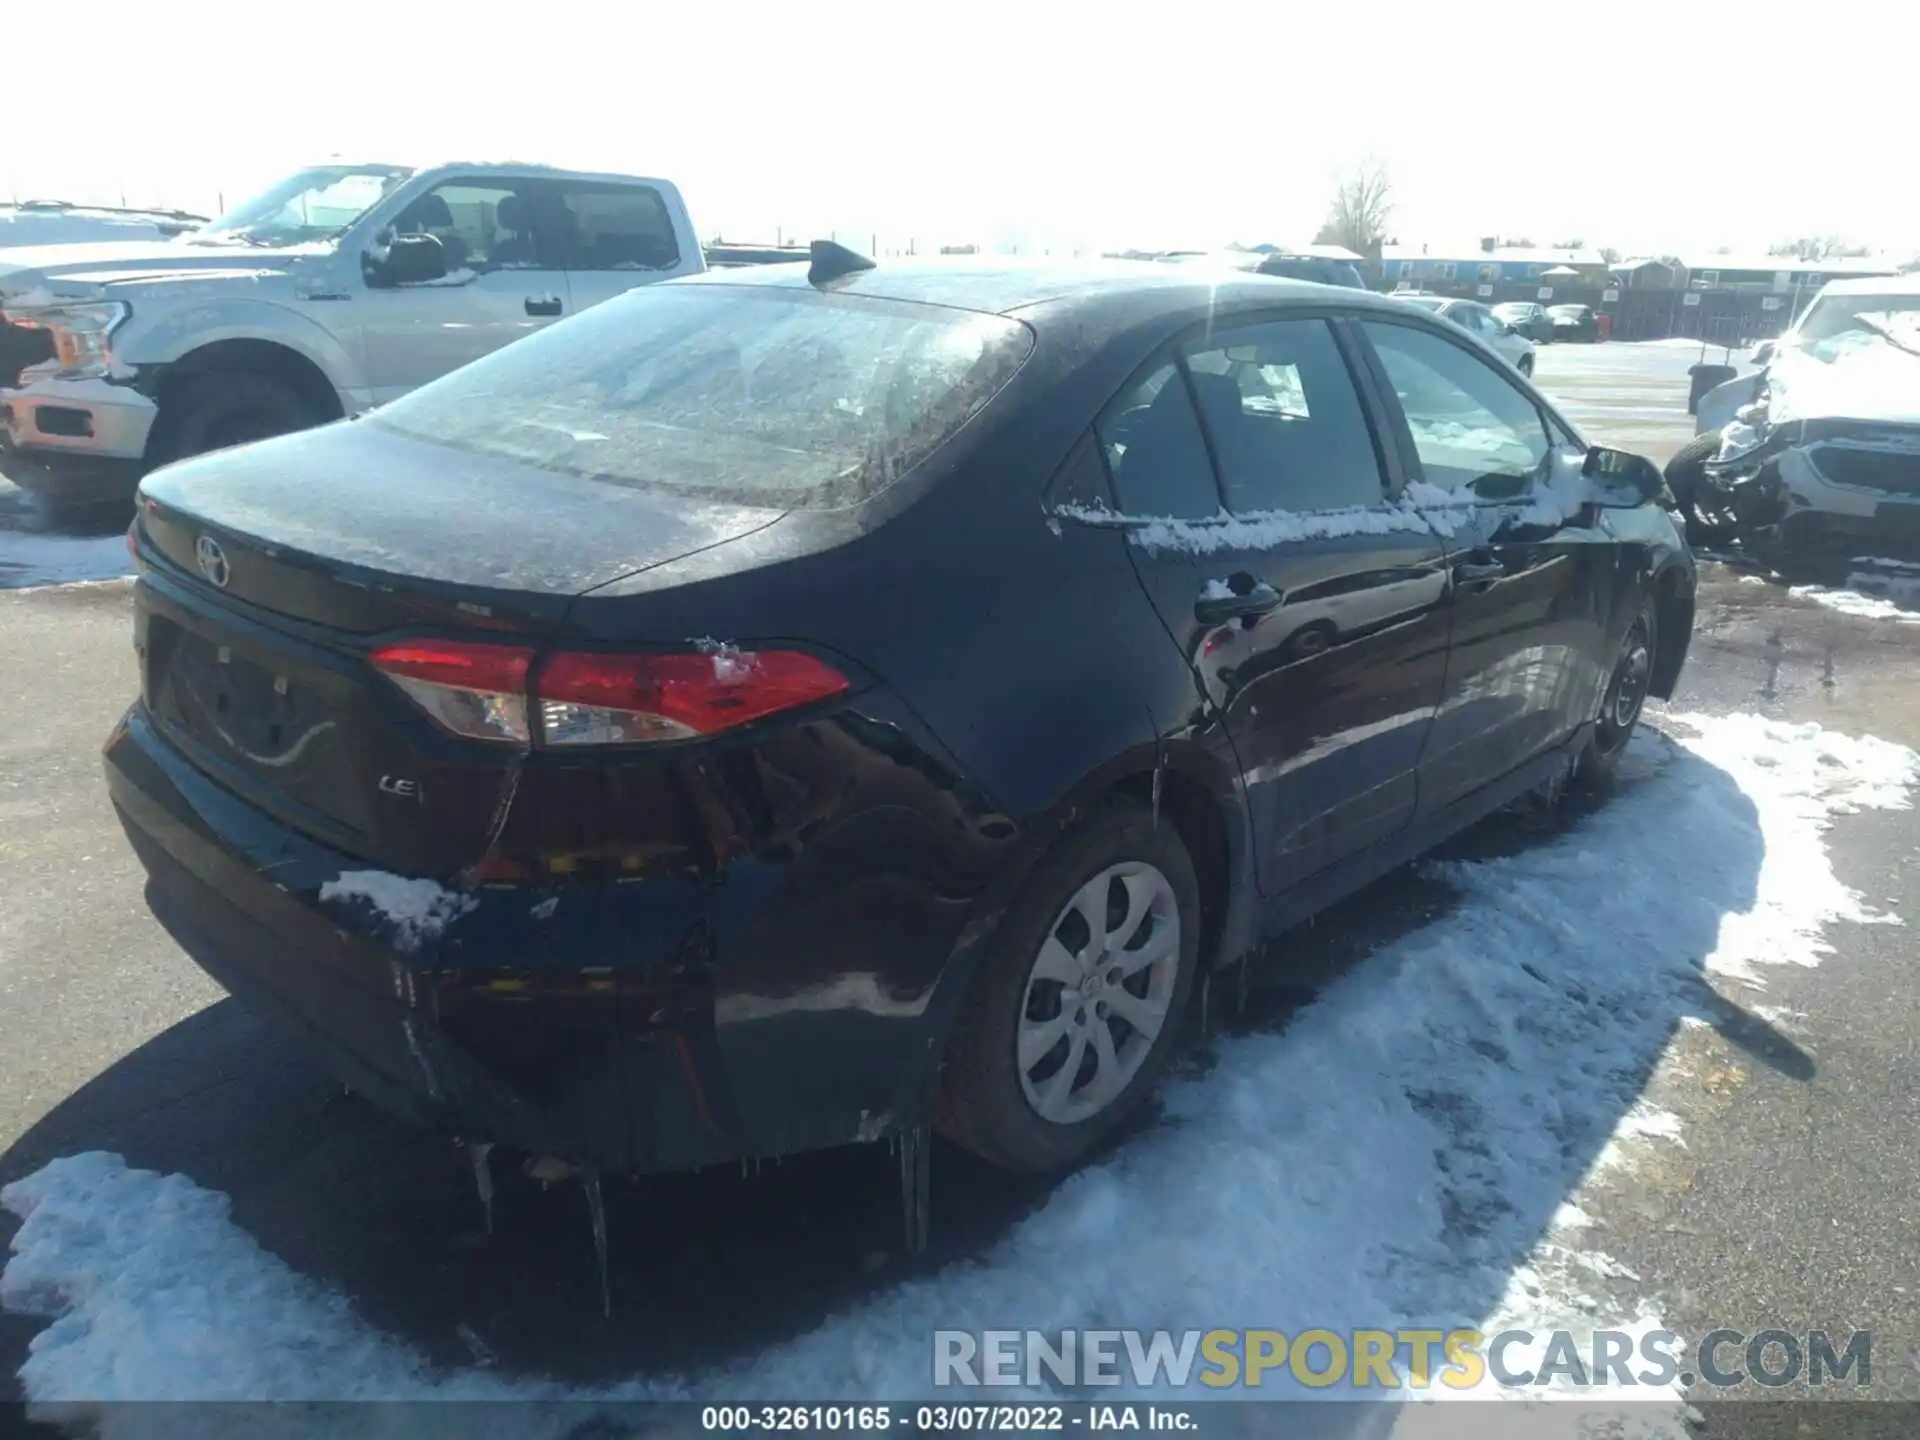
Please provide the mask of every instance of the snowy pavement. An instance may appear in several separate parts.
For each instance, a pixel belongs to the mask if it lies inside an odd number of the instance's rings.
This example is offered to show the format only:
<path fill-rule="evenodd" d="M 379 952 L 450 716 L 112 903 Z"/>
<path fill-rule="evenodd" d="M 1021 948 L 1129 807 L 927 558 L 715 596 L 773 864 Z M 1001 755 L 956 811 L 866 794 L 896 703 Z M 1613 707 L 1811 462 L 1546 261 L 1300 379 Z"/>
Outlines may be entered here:
<path fill-rule="evenodd" d="M 7 1187 L 0 1200 L 22 1220 L 0 1288 L 6 1307 L 51 1318 L 20 1373 L 33 1400 L 449 1398 L 908 1398 L 928 1396 L 932 1330 L 1000 1325 L 1309 1328 L 1647 1329 L 1661 1324 L 1661 1285 L 1606 1255 L 1586 1187 L 1689 1140 L 1684 1122 L 1642 1096 L 1675 1035 L 1720 1014 L 1714 985 L 1823 963 L 1841 926 L 1899 923 L 1835 879 L 1824 838 L 1835 815 L 1908 806 L 1920 759 L 1892 743 L 1741 714 L 1673 716 L 1637 742 L 1620 795 L 1552 836 L 1426 866 L 1423 882 L 1446 897 L 1443 915 L 1371 950 L 1276 1031 L 1256 1027 L 1220 1038 L 1168 1093 L 1160 1119 L 980 1248 L 829 1306 L 805 1333 L 671 1372 L 632 1355 L 624 1371 L 583 1386 L 434 1361 L 357 1310 L 354 1297 L 291 1269 L 235 1223 L 227 1197 L 97 1152 L 63 1158 Z M 1635 1408 L 1636 1432 L 1682 1434 L 1677 1406 Z M 1355 1410 L 1314 1433 L 1379 1434 L 1383 1411 Z M 646 1307 L 645 1277 L 624 1278 L 620 1307 Z M 1418 1409 L 1406 1416 L 1394 1433 L 1421 1434 Z M 365 1415 L 337 1415 L 357 1435 Z"/>
<path fill-rule="evenodd" d="M 132 512 L 93 514 L 78 522 L 61 522 L 44 513 L 32 497 L 0 477 L 0 589 L 107 580 L 131 575 L 132 566 L 124 535 Z"/>

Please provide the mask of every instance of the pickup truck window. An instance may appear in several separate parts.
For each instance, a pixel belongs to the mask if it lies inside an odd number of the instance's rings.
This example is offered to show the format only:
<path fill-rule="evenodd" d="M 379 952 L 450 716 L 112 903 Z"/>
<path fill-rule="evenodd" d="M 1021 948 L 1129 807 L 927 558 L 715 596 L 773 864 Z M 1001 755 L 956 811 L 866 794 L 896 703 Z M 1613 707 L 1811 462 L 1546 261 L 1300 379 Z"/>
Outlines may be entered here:
<path fill-rule="evenodd" d="M 833 506 L 855 502 L 883 489 L 947 440 L 1002 389 L 1032 350 L 1026 326 L 1001 316 L 889 300 L 769 287 L 716 285 L 640 287 L 480 359 L 370 414 L 368 422 L 426 441 L 616 484 L 654 486 L 742 504 Z"/>
<path fill-rule="evenodd" d="M 411 203 L 396 220 L 394 228 L 401 233 L 430 233 L 440 240 L 446 253 L 448 271 L 471 270 L 558 268 L 565 225 L 550 218 L 556 202 L 536 192 L 537 187 L 512 180 L 463 179 L 443 183 Z"/>
<path fill-rule="evenodd" d="M 553 185 L 569 218 L 564 267 L 571 270 L 636 270 L 671 269 L 680 261 L 680 250 L 668 209 L 658 192 L 650 187 L 562 181 Z"/>

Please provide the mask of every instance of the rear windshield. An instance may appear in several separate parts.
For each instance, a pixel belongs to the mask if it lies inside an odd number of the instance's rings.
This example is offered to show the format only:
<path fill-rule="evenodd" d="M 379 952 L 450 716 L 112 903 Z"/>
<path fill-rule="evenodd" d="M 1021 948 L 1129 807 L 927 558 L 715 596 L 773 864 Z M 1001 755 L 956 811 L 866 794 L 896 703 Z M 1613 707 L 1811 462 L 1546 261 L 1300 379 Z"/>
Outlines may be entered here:
<path fill-rule="evenodd" d="M 1407 296 L 1402 298 L 1418 306 L 1437 312 L 1448 303 L 1446 297 L 1419 297 Z"/>
<path fill-rule="evenodd" d="M 771 287 L 669 283 L 644 286 L 509 346 L 381 408 L 369 420 L 418 439 L 618 484 L 665 487 L 732 503 L 831 506 L 876 494 L 949 438 L 1005 385 L 1032 349 L 1030 331 L 1006 317 L 912 303 Z"/>

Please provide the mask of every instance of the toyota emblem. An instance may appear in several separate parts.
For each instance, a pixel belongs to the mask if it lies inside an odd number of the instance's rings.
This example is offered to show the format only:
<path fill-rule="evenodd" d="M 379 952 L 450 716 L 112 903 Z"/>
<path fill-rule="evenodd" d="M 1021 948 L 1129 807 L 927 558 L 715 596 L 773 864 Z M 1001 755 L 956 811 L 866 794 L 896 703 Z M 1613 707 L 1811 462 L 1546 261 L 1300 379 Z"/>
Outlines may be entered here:
<path fill-rule="evenodd" d="M 198 567 L 208 581 L 218 588 L 226 588 L 230 578 L 230 568 L 228 560 L 222 549 L 211 537 L 201 536 L 196 543 L 196 558 Z"/>

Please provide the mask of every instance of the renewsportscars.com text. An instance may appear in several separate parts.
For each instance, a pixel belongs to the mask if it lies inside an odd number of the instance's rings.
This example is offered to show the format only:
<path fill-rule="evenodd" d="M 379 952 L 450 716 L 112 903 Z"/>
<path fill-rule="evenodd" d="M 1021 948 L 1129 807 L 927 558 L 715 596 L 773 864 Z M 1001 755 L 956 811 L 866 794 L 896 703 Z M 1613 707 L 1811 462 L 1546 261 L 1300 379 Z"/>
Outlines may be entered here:
<path fill-rule="evenodd" d="M 1416 1329 L 1305 1330 L 1291 1336 L 1276 1330 L 1085 1330 L 1046 1331 L 935 1331 L 932 1374 L 935 1386 L 1091 1386 L 1257 1388 L 1264 1384 L 1383 1389 L 1444 1387 L 1467 1392 L 1488 1383 L 1502 1388 L 1555 1387 L 1596 1388 L 1689 1387 L 1701 1381 L 1714 1387 L 1871 1384 L 1871 1333 L 1855 1330 L 1837 1343 L 1825 1332 L 1715 1330 L 1692 1342 L 1672 1331 L 1541 1332 Z"/>

